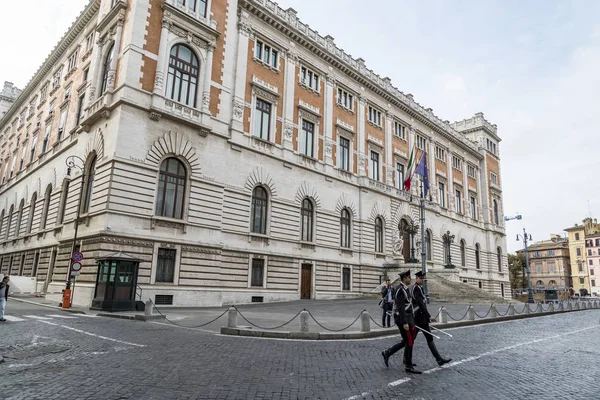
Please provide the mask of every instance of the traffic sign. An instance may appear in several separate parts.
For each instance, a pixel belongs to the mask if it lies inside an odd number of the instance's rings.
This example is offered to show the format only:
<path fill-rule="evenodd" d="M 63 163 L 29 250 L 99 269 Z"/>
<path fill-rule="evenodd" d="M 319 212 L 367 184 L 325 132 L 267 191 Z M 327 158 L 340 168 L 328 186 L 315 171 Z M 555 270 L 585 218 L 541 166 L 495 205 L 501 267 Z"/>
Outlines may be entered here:
<path fill-rule="evenodd" d="M 80 276 L 81 272 L 79 271 L 71 271 L 71 276 Z"/>
<path fill-rule="evenodd" d="M 75 252 L 74 254 L 73 252 L 72 259 L 77 262 L 82 261 L 84 257 L 82 253 L 80 252 Z"/>
<path fill-rule="evenodd" d="M 72 271 L 80 271 L 82 267 L 81 263 L 77 262 L 73 262 L 71 266 Z"/>

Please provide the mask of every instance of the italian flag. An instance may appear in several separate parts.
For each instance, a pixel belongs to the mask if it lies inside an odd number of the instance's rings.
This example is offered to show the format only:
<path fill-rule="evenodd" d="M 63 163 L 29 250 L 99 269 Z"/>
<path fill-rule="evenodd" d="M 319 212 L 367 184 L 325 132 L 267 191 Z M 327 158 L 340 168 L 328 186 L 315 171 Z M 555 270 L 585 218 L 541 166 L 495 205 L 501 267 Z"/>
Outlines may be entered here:
<path fill-rule="evenodd" d="M 411 181 L 414 174 L 415 164 L 415 148 L 414 143 L 410 154 L 409 161 L 407 169 L 405 173 L 404 188 L 406 191 L 410 191 L 411 187 Z"/>

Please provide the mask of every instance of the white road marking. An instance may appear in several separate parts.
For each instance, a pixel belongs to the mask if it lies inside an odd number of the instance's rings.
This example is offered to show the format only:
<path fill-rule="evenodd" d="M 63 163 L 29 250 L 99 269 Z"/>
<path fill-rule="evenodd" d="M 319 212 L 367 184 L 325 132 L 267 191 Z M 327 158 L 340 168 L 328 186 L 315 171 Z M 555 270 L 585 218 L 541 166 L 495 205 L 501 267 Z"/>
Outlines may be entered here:
<path fill-rule="evenodd" d="M 18 322 L 25 321 L 24 319 L 17 317 L 5 315 L 4 318 L 5 319 L 8 321 L 13 322 Z"/>
<path fill-rule="evenodd" d="M 74 314 L 77 315 L 79 317 L 86 317 L 93 318 L 97 317 L 97 315 L 87 314 Z"/>
<path fill-rule="evenodd" d="M 51 322 L 40 320 L 39 322 L 45 323 L 54 326 L 58 326 L 62 328 L 77 332 L 83 334 L 101 339 L 115 342 L 138 347 L 146 347 L 146 345 L 128 342 L 96 334 L 71 327 L 63 325 L 59 325 Z"/>
<path fill-rule="evenodd" d="M 390 387 L 394 387 L 399 385 L 410 381 L 412 379 L 410 378 L 404 378 L 393 382 L 391 382 L 387 385 Z"/>
<path fill-rule="evenodd" d="M 33 319 L 42 320 L 52 320 L 52 318 L 44 317 L 45 316 L 31 315 L 21 315 L 24 317 Z"/>
<path fill-rule="evenodd" d="M 77 319 L 77 317 L 71 316 L 62 315 L 56 314 L 52 314 L 48 315 L 45 316 L 49 317 L 65 319 Z"/>

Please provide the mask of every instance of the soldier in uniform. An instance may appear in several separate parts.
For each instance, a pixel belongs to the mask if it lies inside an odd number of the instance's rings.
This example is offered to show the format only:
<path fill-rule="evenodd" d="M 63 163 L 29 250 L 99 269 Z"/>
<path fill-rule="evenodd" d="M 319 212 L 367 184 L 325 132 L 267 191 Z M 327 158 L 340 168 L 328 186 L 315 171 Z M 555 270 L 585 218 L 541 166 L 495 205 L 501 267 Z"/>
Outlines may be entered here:
<path fill-rule="evenodd" d="M 412 355 L 414 338 L 416 335 L 416 329 L 414 323 L 412 299 L 409 285 L 411 281 L 410 270 L 400 274 L 401 281 L 401 285 L 397 288 L 395 296 L 393 312 L 395 322 L 400 330 L 402 341 L 388 349 L 383 351 L 382 354 L 386 367 L 389 367 L 389 357 L 404 347 L 404 358 L 405 370 L 407 373 L 420 374 L 422 373 L 413 368 L 416 366 L 412 363 Z"/>
<path fill-rule="evenodd" d="M 435 358 L 439 366 L 449 363 L 452 359 L 446 359 L 441 356 L 434 343 L 434 338 L 431 334 L 430 325 L 429 327 L 430 322 L 434 322 L 436 319 L 430 315 L 427 309 L 426 300 L 422 286 L 426 278 L 426 274 L 420 271 L 415 274 L 415 284 L 413 287 L 412 293 L 414 312 L 415 325 L 422 330 L 426 338 L 428 346 L 432 354 Z M 418 333 L 416 329 L 415 338 Z"/>

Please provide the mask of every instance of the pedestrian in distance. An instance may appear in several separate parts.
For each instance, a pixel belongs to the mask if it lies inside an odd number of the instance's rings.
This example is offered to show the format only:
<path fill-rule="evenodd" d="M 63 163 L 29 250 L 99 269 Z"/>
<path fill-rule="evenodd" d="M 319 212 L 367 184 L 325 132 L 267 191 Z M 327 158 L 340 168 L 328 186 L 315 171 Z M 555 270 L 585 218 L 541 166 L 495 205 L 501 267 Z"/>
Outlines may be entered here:
<path fill-rule="evenodd" d="M 4 276 L 2 280 L 2 282 L 0 282 L 0 322 L 5 322 L 6 320 L 4 318 L 6 303 L 8 299 L 8 295 L 10 286 L 9 283 L 10 279 L 9 276 Z"/>
<path fill-rule="evenodd" d="M 404 358 L 405 372 L 415 374 L 421 374 L 421 372 L 415 369 L 415 364 L 412 363 L 413 344 L 416 334 L 416 330 L 414 321 L 412 299 L 409 286 L 411 282 L 410 270 L 400 274 L 401 281 L 401 285 L 397 288 L 393 306 L 393 310 L 394 320 L 400 331 L 402 340 L 390 348 L 381 352 L 386 366 L 389 367 L 389 358 L 400 349 L 404 348 Z"/>
<path fill-rule="evenodd" d="M 391 327 L 390 323 L 391 319 L 391 316 L 393 308 L 393 303 L 395 295 L 395 290 L 391 283 L 391 279 L 387 278 L 384 286 L 381 291 L 382 299 L 382 307 L 383 311 L 382 318 L 382 327 Z"/>
<path fill-rule="evenodd" d="M 415 333 L 415 339 L 420 329 L 422 330 L 427 342 L 427 344 L 432 354 L 436 360 L 439 366 L 449 363 L 452 359 L 446 359 L 442 357 L 436 347 L 433 336 L 431 333 L 430 322 L 435 322 L 436 318 L 431 316 L 427 308 L 427 301 L 423 289 L 423 285 L 426 279 L 426 273 L 420 271 L 415 274 L 415 283 L 412 289 L 413 309 L 415 321 L 415 325 L 419 328 Z"/>

